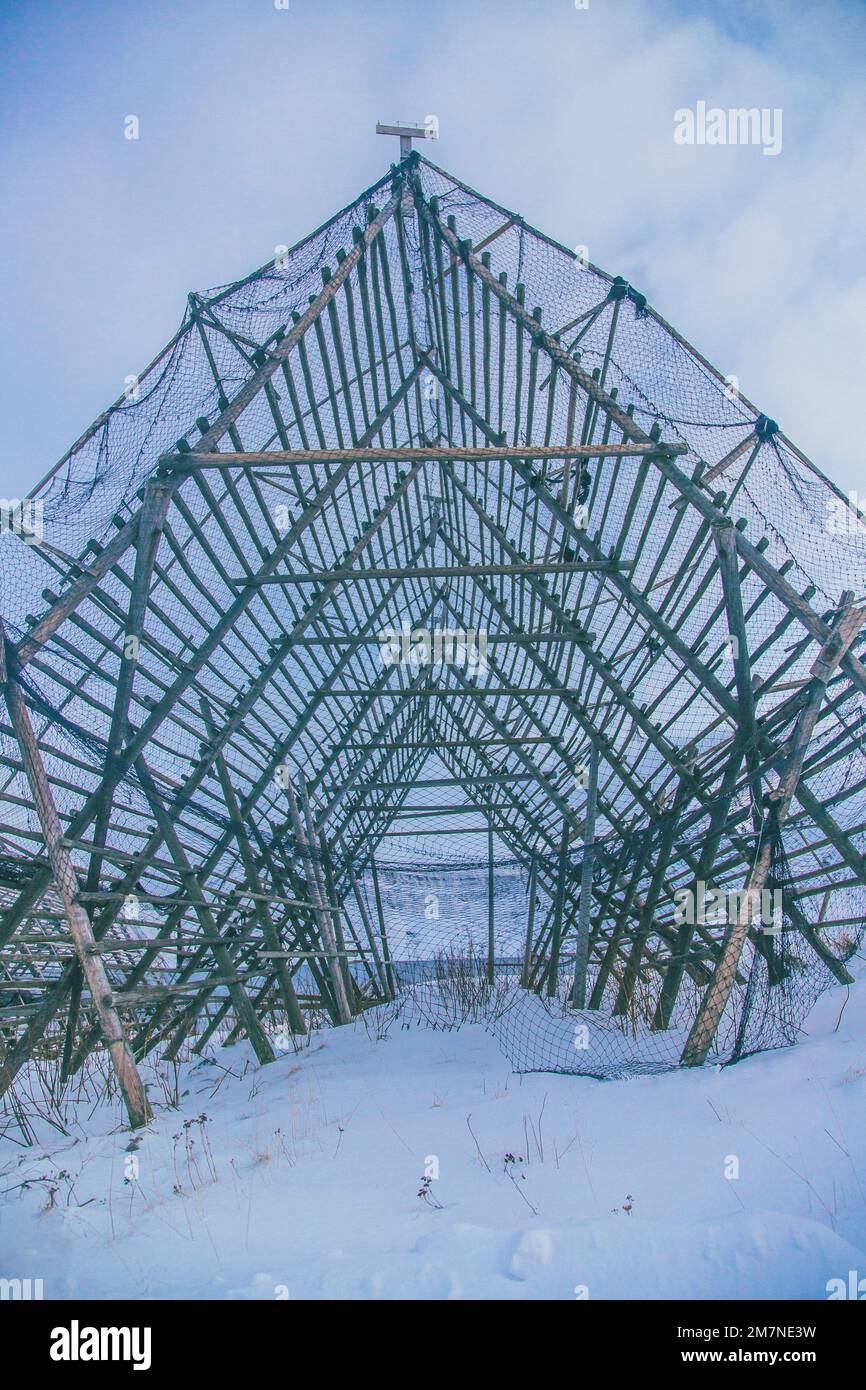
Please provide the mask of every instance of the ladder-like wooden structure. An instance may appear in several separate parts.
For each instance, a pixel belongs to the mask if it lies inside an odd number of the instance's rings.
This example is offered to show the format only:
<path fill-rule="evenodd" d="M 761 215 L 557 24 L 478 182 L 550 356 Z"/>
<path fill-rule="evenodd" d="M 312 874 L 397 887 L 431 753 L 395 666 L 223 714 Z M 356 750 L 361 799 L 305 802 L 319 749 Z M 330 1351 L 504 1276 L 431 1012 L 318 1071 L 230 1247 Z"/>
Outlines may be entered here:
<path fill-rule="evenodd" d="M 627 1015 L 638 993 L 649 1000 L 648 1031 L 682 1028 L 685 1065 L 744 1047 L 750 991 L 796 990 L 799 976 L 841 981 L 862 927 L 864 805 L 861 522 L 831 484 L 620 280 L 603 275 L 412 153 L 332 223 L 240 284 L 191 300 L 181 331 L 136 387 L 103 415 L 33 495 L 45 508 L 45 537 L 4 537 L 2 681 L 6 708 L 0 730 L 0 1092 L 39 1048 L 52 1045 L 68 1078 L 95 1047 L 109 1047 L 133 1124 L 148 1118 L 136 1058 L 243 1034 L 262 1063 L 318 1019 L 343 1024 L 399 988 L 377 884 L 374 908 L 363 886 L 387 837 L 455 810 L 411 800 L 430 761 L 532 877 L 522 986 L 573 1009 Z M 382 632 L 403 626 L 485 634 L 484 668 L 382 661 Z M 702 883 L 740 892 L 738 914 L 725 923 L 683 918 L 680 891 Z M 768 886 L 782 890 L 784 924 L 760 922 L 756 907 Z M 827 511 L 850 515 L 850 530 L 820 533 Z M 493 918 L 488 967 L 497 967 Z"/>

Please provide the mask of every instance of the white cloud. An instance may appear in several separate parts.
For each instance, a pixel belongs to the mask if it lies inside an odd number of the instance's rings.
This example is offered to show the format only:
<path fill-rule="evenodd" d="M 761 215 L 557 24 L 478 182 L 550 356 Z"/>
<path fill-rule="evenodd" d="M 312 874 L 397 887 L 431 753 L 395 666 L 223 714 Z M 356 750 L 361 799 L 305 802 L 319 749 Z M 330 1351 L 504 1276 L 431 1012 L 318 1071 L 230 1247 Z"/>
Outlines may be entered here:
<path fill-rule="evenodd" d="M 341 2 L 289 10 L 207 3 L 113 12 L 112 21 L 47 26 L 25 16 L 13 38 L 30 45 L 27 62 L 15 63 L 6 98 L 8 212 L 18 235 L 7 256 L 6 320 L 11 326 L 0 368 L 19 413 L 6 447 L 21 486 L 31 484 L 172 333 L 189 291 L 238 277 L 311 229 L 379 175 L 396 155 L 396 144 L 373 135 L 376 119 L 440 118 L 442 139 L 423 152 L 568 245 L 586 243 L 593 261 L 627 278 L 720 369 L 737 373 L 744 392 L 845 487 L 860 483 L 859 392 L 864 343 L 860 263 L 866 230 L 863 151 L 864 99 L 856 61 L 866 22 L 862 8 L 839 4 L 688 7 L 652 0 L 592 0 L 586 12 L 566 1 L 362 6 Z M 700 99 L 722 106 L 782 107 L 784 152 L 771 160 L 754 147 L 682 148 L 673 143 L 673 112 Z M 130 110 L 142 117 L 141 141 L 123 142 L 120 123 Z"/>

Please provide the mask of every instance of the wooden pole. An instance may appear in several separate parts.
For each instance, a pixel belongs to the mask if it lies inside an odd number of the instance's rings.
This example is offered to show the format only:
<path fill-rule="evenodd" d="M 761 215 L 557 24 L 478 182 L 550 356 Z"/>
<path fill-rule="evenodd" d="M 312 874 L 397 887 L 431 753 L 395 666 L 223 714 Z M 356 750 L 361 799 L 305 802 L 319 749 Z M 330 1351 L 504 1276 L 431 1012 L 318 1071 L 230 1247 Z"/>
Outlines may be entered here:
<path fill-rule="evenodd" d="M 242 1024 L 259 1062 L 264 1065 L 275 1060 L 275 1054 L 242 981 L 238 978 L 230 947 L 239 943 L 222 935 L 206 898 L 200 882 L 145 760 L 141 757 L 136 760 L 135 768 L 141 784 L 166 845 L 177 867 L 181 880 L 206 936 L 214 943 L 208 948 L 216 965 L 218 977 L 229 980 L 228 986 L 236 1016 Z"/>
<path fill-rule="evenodd" d="M 296 794 L 291 783 L 287 783 L 285 790 L 290 810 L 292 825 L 299 852 L 303 859 L 310 898 L 316 910 L 323 955 L 328 962 L 330 978 L 340 1024 L 351 1022 L 352 1015 L 338 958 L 336 942 L 332 933 L 329 915 L 326 909 L 321 882 L 317 875 L 314 854 L 308 840 Z"/>
<path fill-rule="evenodd" d="M 553 460 L 577 458 L 595 459 L 654 456 L 660 446 L 655 440 L 602 445 L 492 445 L 477 447 L 441 445 L 388 448 L 366 447 L 319 449 L 208 452 L 199 446 L 194 452 L 164 455 L 160 461 L 163 466 L 172 467 L 184 472 L 202 468 L 230 469 L 272 467 L 279 465 L 304 465 L 317 466 L 324 463 L 341 463 L 438 462 L 444 460 L 459 462 L 510 462 L 515 459 L 534 460 Z M 687 445 L 672 443 L 662 445 L 667 457 L 687 452 Z"/>
<path fill-rule="evenodd" d="M 547 981 L 547 996 L 551 997 L 555 996 L 558 980 L 558 974 L 567 867 L 568 845 L 568 824 L 566 820 L 563 824 L 558 865 L 554 913 Z"/>
<path fill-rule="evenodd" d="M 136 1128 L 147 1124 L 151 1114 L 145 1091 L 112 996 L 112 988 L 101 957 L 93 952 L 95 939 L 88 913 L 77 899 L 78 882 L 70 854 L 63 841 L 63 831 L 35 734 L 18 684 L 11 672 L 6 672 L 4 660 L 5 698 L 42 831 L 55 885 L 118 1079 L 131 1125 Z M 5 634 L 0 621 L 0 648 L 5 644 Z"/>
<path fill-rule="evenodd" d="M 492 822 L 488 823 L 488 941 L 487 964 L 487 976 L 489 984 L 493 985 L 495 978 L 495 917 L 494 894 L 494 851 L 493 847 L 494 835 Z"/>
<path fill-rule="evenodd" d="M 586 1007 L 587 970 L 588 966 L 590 921 L 592 898 L 595 829 L 597 810 L 599 755 L 594 744 L 591 749 L 584 826 L 579 915 L 577 927 L 576 950 L 574 977 L 571 994 L 571 1003 L 575 1008 L 582 1009 Z"/>
<path fill-rule="evenodd" d="M 537 879 L 537 857 L 533 855 L 530 862 L 528 889 L 527 925 L 521 981 L 521 986 L 525 988 L 529 987 L 532 948 L 536 907 Z"/>
<path fill-rule="evenodd" d="M 354 869 L 350 868 L 349 873 L 350 880 L 375 966 L 376 973 L 383 995 L 387 999 L 390 993 L 387 977 L 377 947 L 370 917 Z"/>
<path fill-rule="evenodd" d="M 611 1016 L 622 1016 L 627 1014 L 631 1008 L 634 992 L 639 980 L 641 963 L 648 939 L 653 929 L 655 912 L 664 884 L 674 846 L 682 808 L 688 794 L 686 784 L 681 782 L 655 852 L 655 861 L 649 887 L 641 910 L 637 929 L 633 936 L 631 947 L 620 982 Z"/>
<path fill-rule="evenodd" d="M 370 858 L 370 868 L 382 947 L 383 957 L 390 996 L 393 1000 L 396 996 L 396 991 L 394 971 L 390 953 L 390 948 L 385 923 L 383 906 L 375 857 L 373 853 Z"/>
<path fill-rule="evenodd" d="M 866 608 L 852 608 L 849 595 L 844 595 L 845 601 L 838 621 L 812 669 L 811 689 L 796 726 L 790 753 L 778 787 L 772 795 L 761 829 L 758 852 L 739 903 L 737 918 L 720 955 L 713 978 L 703 998 L 681 1058 L 683 1066 L 700 1066 L 706 1059 L 733 987 L 741 954 L 771 868 L 774 847 L 785 821 L 800 778 L 807 750 L 831 676 L 846 654 L 866 617 Z"/>
<path fill-rule="evenodd" d="M 350 1013 L 354 1013 L 354 1002 L 359 990 L 349 968 L 345 948 L 345 942 L 340 912 L 336 910 L 335 889 L 330 865 L 328 848 L 323 830 L 315 824 L 307 784 L 302 780 L 299 790 L 299 801 L 304 821 L 307 842 L 312 852 L 312 862 L 322 901 L 330 921 L 330 938 L 335 944 L 335 958 L 342 978 Z"/>
<path fill-rule="evenodd" d="M 253 911 L 261 929 L 263 938 L 270 951 L 278 951 L 281 945 L 279 934 L 271 916 L 269 904 L 265 900 L 264 886 L 255 863 L 255 859 L 224 755 L 220 751 L 216 758 L 216 768 L 227 811 L 233 827 L 245 874 L 252 893 Z M 277 960 L 275 971 L 288 1025 L 294 1034 L 305 1035 L 307 1030 L 290 972 L 285 960 Z M 210 704 L 203 698 L 200 703 L 210 738 L 216 739 L 216 728 Z"/>

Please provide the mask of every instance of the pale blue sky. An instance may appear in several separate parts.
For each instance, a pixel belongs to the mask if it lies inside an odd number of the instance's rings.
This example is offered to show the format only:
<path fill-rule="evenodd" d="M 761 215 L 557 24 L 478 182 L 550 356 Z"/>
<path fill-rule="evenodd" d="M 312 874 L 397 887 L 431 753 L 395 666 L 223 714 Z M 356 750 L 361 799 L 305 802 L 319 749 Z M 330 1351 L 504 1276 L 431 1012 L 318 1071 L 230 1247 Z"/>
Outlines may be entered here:
<path fill-rule="evenodd" d="M 397 144 L 374 134 L 376 120 L 440 119 L 441 140 L 427 148 L 436 162 L 568 245 L 586 244 L 593 262 L 632 281 L 666 317 L 844 487 L 864 489 L 859 402 L 866 351 L 866 173 L 864 73 L 866 6 L 859 0 L 676 3 L 672 0 L 591 0 L 583 11 L 570 0 L 402 0 L 291 0 L 287 12 L 268 0 L 187 0 L 177 3 L 8 3 L 0 7 L 5 74 L 0 93 L 5 220 L 2 285 L 4 332 L 0 365 L 6 433 L 0 495 L 17 495 L 31 487 L 176 330 L 189 292 L 238 278 L 311 230 L 385 171 Z M 720 106 L 781 107 L 784 149 L 775 159 L 755 147 L 678 147 L 673 140 L 673 111 L 701 100 Z M 124 139 L 124 118 L 133 113 L 140 120 L 140 140 Z"/>

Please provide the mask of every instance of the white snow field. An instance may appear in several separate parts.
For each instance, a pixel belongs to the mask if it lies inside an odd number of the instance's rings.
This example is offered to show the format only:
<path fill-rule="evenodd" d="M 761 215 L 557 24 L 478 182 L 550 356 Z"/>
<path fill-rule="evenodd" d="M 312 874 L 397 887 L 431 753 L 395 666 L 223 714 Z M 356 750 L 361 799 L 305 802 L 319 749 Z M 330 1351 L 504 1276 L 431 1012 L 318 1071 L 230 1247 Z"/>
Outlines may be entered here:
<path fill-rule="evenodd" d="M 42 1124 L 36 1145 L 24 1148 L 8 1126 L 0 1148 L 0 1277 L 42 1279 L 45 1298 L 294 1299 L 826 1299 L 828 1281 L 866 1274 L 866 983 L 848 991 L 838 987 L 818 1001 L 800 1047 L 746 1059 L 737 1066 L 605 1082 L 565 1075 L 514 1075 L 492 1037 L 476 1024 L 449 1033 L 392 1025 L 387 1038 L 377 1041 L 375 1020 L 315 1034 L 308 1049 L 258 1069 L 243 1045 L 178 1068 L 178 1105 L 171 1105 L 170 1087 L 149 1086 L 157 1118 L 140 1138 L 121 1126 L 120 1106 L 83 1098 L 67 1112 L 68 1137 Z"/>

